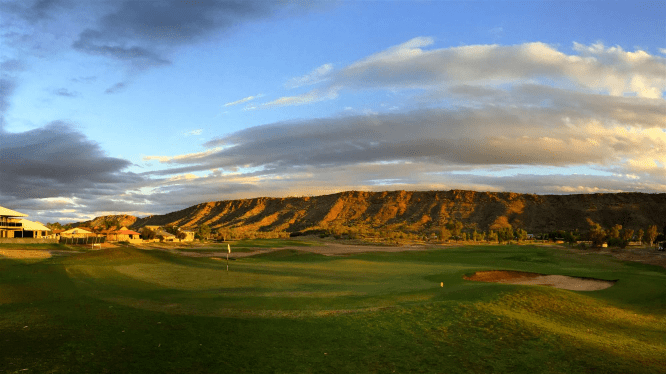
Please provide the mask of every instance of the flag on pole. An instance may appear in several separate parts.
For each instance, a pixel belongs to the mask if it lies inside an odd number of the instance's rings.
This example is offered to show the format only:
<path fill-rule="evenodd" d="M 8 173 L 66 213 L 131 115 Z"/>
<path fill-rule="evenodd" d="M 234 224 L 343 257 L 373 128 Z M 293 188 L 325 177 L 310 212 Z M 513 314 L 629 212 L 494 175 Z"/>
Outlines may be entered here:
<path fill-rule="evenodd" d="M 229 270 L 229 262 L 228 264 L 229 258 L 229 254 L 231 253 L 230 244 L 228 244 L 228 253 L 226 257 L 227 257 L 227 261 L 226 265 L 227 269 L 227 273 Z"/>

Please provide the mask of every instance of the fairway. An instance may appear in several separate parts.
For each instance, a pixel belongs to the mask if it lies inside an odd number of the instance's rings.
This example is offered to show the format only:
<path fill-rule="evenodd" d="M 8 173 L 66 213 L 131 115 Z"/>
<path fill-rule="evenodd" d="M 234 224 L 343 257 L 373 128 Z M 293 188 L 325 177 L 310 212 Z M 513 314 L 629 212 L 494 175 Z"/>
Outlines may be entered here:
<path fill-rule="evenodd" d="M 0 257 L 0 373 L 219 373 L 230 372 L 311 373 L 470 373 L 504 372 L 547 373 L 666 373 L 666 268 L 620 261 L 606 255 L 590 254 L 580 255 L 554 248 L 503 245 L 455 247 L 422 251 L 365 253 L 342 256 L 328 256 L 289 248 L 231 260 L 227 273 L 225 260 L 201 257 L 186 257 L 163 251 L 126 247 L 62 256 Z M 611 288 L 581 293 L 549 287 L 476 282 L 463 279 L 466 275 L 488 270 L 507 270 L 617 281 Z M 275 240 L 264 245 L 275 247 Z"/>

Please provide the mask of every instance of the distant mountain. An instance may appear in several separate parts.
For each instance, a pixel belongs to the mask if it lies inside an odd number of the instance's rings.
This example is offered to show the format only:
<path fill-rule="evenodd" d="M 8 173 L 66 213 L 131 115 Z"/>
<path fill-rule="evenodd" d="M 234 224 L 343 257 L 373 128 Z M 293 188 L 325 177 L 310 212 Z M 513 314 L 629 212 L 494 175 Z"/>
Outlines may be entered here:
<path fill-rule="evenodd" d="M 123 224 L 129 223 L 135 230 L 147 225 L 174 225 L 187 229 L 206 224 L 214 228 L 236 228 L 243 231 L 276 232 L 295 232 L 313 229 L 340 226 L 350 226 L 416 232 L 426 232 L 437 228 L 451 220 L 462 221 L 466 229 L 489 230 L 509 225 L 535 233 L 548 232 L 560 229 L 586 231 L 589 226 L 588 219 L 607 227 L 619 224 L 632 229 L 646 228 L 653 224 L 658 225 L 660 232 L 666 223 L 666 194 L 626 193 L 564 195 L 541 195 L 454 190 L 450 191 L 412 191 L 366 192 L 352 191 L 313 197 L 259 198 L 202 203 L 182 210 L 162 215 L 154 215 L 138 219 L 132 216 L 109 216 L 123 218 Z M 99 217 L 92 222 L 104 222 L 106 217 Z"/>
<path fill-rule="evenodd" d="M 114 226 L 117 228 L 124 226 L 129 227 L 135 224 L 138 218 L 134 216 L 130 215 L 108 215 L 106 216 L 96 217 L 95 219 L 87 221 L 75 223 L 72 224 L 73 227 L 88 227 L 104 229 L 108 227 L 112 227 Z"/>

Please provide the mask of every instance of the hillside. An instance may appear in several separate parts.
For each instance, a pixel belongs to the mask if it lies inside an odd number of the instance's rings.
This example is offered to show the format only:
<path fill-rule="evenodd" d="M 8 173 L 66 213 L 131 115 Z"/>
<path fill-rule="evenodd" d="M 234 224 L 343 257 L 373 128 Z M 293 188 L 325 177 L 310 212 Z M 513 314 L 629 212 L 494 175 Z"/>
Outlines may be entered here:
<path fill-rule="evenodd" d="M 107 227 L 120 227 L 124 226 L 129 227 L 135 224 L 138 218 L 134 216 L 130 215 L 109 215 L 107 216 L 96 217 L 95 219 L 91 220 L 72 224 L 73 227 L 83 226 L 88 227 L 106 228 Z"/>
<path fill-rule="evenodd" d="M 620 224 L 627 228 L 640 229 L 656 223 L 660 230 L 666 223 L 666 194 L 625 193 L 564 195 L 541 195 L 453 190 L 449 191 L 410 191 L 368 192 L 352 191 L 313 197 L 259 198 L 202 203 L 176 212 L 139 218 L 131 225 L 135 229 L 148 225 L 175 225 L 184 228 L 194 228 L 205 223 L 213 228 L 233 228 L 244 231 L 273 232 L 294 232 L 312 229 L 348 226 L 416 232 L 428 232 L 451 220 L 461 220 L 467 229 L 489 230 L 509 225 L 535 233 L 552 231 L 560 229 L 585 231 L 589 228 L 588 218 L 604 227 Z"/>

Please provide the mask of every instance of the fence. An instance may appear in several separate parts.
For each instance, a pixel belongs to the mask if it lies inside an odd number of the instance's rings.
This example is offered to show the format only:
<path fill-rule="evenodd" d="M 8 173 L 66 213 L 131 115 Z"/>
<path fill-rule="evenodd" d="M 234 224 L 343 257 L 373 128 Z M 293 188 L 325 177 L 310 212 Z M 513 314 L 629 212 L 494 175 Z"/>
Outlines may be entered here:
<path fill-rule="evenodd" d="M 93 237 L 77 238 L 65 237 L 61 237 L 59 241 L 60 244 L 80 244 L 78 245 L 105 243 L 106 237 Z"/>

